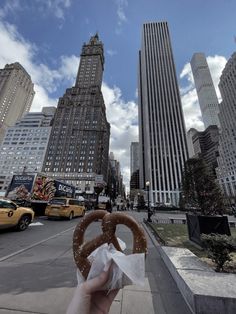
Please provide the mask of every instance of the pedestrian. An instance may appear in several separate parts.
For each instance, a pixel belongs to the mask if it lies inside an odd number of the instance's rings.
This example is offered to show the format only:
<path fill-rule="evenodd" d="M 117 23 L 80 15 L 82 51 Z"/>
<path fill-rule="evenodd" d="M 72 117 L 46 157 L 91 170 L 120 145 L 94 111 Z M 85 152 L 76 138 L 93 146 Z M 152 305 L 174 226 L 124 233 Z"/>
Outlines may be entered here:
<path fill-rule="evenodd" d="M 106 210 L 111 213 L 112 212 L 112 208 L 111 203 L 112 202 L 108 201 L 106 203 Z"/>
<path fill-rule="evenodd" d="M 128 200 L 126 207 L 127 205 L 127 209 L 129 212 L 130 205 L 129 201 Z"/>
<path fill-rule="evenodd" d="M 132 203 L 131 201 L 130 206 L 131 212 L 133 209 L 133 201 Z"/>

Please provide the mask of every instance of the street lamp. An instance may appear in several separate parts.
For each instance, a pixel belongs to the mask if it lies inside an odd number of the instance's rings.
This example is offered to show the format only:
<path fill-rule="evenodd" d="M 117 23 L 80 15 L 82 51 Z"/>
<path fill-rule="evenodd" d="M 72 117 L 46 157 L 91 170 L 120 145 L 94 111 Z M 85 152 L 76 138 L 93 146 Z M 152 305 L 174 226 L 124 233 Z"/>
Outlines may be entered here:
<path fill-rule="evenodd" d="M 140 194 L 138 191 L 137 195 L 138 199 L 137 200 L 137 210 L 139 213 L 140 205 Z"/>
<path fill-rule="evenodd" d="M 149 191 L 150 183 L 149 181 L 146 181 L 147 194 L 148 198 L 148 217 L 147 221 L 150 222 L 152 222 L 151 218 L 152 214 L 152 213 L 150 209 L 149 195 Z"/>

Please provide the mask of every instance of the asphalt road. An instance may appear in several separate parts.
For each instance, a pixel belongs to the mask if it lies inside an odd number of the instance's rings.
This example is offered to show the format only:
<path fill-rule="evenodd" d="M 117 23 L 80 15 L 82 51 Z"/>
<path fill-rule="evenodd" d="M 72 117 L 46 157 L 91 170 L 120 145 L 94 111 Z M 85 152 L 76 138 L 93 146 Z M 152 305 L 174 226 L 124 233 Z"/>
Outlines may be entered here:
<path fill-rule="evenodd" d="M 13 230 L 0 230 L 0 260 L 2 260 L 9 255 L 14 254 L 31 246 L 37 245 L 39 242 L 47 240 L 49 238 L 54 237 L 63 232 L 74 229 L 74 228 L 80 219 L 81 218 L 77 218 L 70 221 L 66 220 L 49 220 L 45 217 L 38 217 L 34 219 L 33 224 L 30 224 L 27 230 L 21 232 Z"/>
<path fill-rule="evenodd" d="M 40 217 L 35 219 L 28 229 L 22 232 L 11 230 L 0 231 L 0 314 L 37 313 L 64 314 L 73 294 L 76 283 L 76 266 L 73 258 L 72 247 L 73 234 L 75 227 L 82 218 L 76 218 L 70 221 L 66 220 L 49 220 L 45 217 Z M 126 226 L 118 226 L 117 231 L 118 237 L 120 233 L 122 238 L 127 244 L 127 251 L 130 251 L 132 246 L 132 235 Z M 86 239 L 91 240 L 101 233 L 100 222 L 94 222 L 87 230 L 85 234 Z"/>
<path fill-rule="evenodd" d="M 76 267 L 73 259 L 72 248 L 72 244 L 73 234 L 75 227 L 82 218 L 76 218 L 70 221 L 66 220 L 49 220 L 45 217 L 38 217 L 24 232 L 18 232 L 13 230 L 1 231 L 0 236 L 0 314 L 37 313 L 64 314 L 72 296 L 76 282 Z M 94 237 L 99 231 L 97 222 L 93 227 L 88 229 L 86 235 L 88 239 Z"/>

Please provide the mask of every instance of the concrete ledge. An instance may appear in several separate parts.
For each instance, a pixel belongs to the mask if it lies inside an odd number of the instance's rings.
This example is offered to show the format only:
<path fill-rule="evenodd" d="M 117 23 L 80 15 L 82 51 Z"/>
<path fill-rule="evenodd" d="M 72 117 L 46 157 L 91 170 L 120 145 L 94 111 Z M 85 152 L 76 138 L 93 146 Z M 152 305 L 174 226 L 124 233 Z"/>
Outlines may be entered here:
<path fill-rule="evenodd" d="M 236 274 L 218 273 L 213 270 L 204 263 L 188 249 L 161 246 L 160 249 L 160 253 L 165 263 L 173 277 L 179 289 L 193 313 L 202 314 L 208 314 L 212 313 L 217 314 L 236 314 Z"/>

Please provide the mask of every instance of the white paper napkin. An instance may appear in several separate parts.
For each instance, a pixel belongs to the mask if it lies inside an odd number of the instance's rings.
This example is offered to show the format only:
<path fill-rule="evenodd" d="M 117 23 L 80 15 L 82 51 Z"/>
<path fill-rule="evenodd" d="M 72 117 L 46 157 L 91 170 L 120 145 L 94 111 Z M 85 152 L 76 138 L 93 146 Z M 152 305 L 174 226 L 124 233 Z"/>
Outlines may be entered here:
<path fill-rule="evenodd" d="M 124 286 L 129 285 L 135 284 L 140 285 L 144 285 L 145 271 L 145 253 L 139 253 L 127 255 L 121 252 L 116 250 L 112 244 L 104 244 L 96 249 L 89 257 L 90 262 L 92 263 L 90 271 L 88 275 L 88 280 L 98 276 L 102 271 L 107 271 L 111 264 L 112 270 L 109 279 L 107 283 L 103 288 L 105 290 L 110 290 L 123 288 Z M 126 246 L 122 240 L 118 239 L 120 245 L 122 250 L 124 250 Z M 78 270 L 77 276 L 79 284 L 81 281 L 81 276 Z"/>

